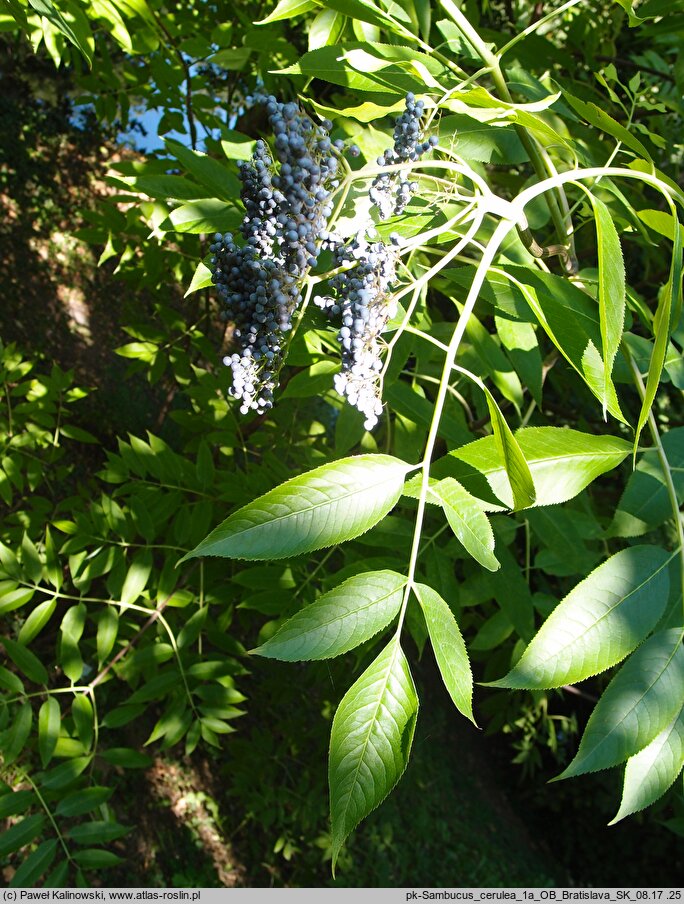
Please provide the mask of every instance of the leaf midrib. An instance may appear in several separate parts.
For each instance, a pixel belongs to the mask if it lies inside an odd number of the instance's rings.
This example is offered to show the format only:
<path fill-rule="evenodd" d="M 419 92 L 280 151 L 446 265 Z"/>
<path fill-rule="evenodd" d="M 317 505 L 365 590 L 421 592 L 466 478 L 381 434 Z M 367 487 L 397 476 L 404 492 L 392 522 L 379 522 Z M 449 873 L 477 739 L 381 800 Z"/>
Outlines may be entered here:
<path fill-rule="evenodd" d="M 305 514 L 325 506 L 330 506 L 346 498 L 352 497 L 361 493 L 366 493 L 370 490 L 381 486 L 387 483 L 393 482 L 389 477 L 388 479 L 349 492 L 343 493 L 339 496 L 331 500 L 327 500 L 287 514 L 270 517 L 266 520 L 243 529 L 231 532 L 227 531 L 225 535 L 216 538 L 211 545 L 224 539 L 229 539 L 238 536 L 247 534 L 251 531 L 260 529 L 266 525 L 271 525 L 283 520 Z M 258 500 L 248 506 L 250 507 L 254 506 Z M 234 517 L 237 518 L 240 513 L 236 512 Z"/>
<path fill-rule="evenodd" d="M 650 574 L 649 577 L 631 591 L 601 615 L 583 634 L 580 638 L 571 641 L 544 659 L 540 661 L 541 666 L 545 666 L 552 659 L 562 656 L 566 649 L 586 636 L 588 632 L 593 630 L 619 606 L 645 586 L 659 574 L 663 569 L 667 567 L 677 553 L 673 553 L 667 559 L 658 569 Z"/>
<path fill-rule="evenodd" d="M 579 453 L 575 455 L 565 455 L 562 457 L 553 456 L 528 459 L 521 447 L 522 452 L 525 457 L 530 468 L 535 465 L 551 462 L 561 464 L 574 459 L 590 459 L 610 458 L 622 453 L 622 450 L 592 454 L 588 453 Z M 507 469 L 502 465 L 493 466 L 487 469 L 476 468 L 467 460 L 454 453 L 453 456 L 471 467 L 475 473 L 486 475 L 500 472 L 505 473 Z M 623 458 L 627 456 L 630 450 L 624 450 Z"/>
<path fill-rule="evenodd" d="M 434 487 L 429 487 L 428 493 L 434 495 L 439 505 L 444 509 L 449 508 L 455 515 L 464 528 L 477 544 L 483 548 L 489 555 L 493 556 L 493 548 L 491 549 L 478 537 L 466 519 L 457 508 L 453 505 L 438 491 Z M 471 496 L 474 505 L 482 513 L 486 521 L 486 515 L 479 507 L 475 498 Z"/>
<path fill-rule="evenodd" d="M 595 756 L 596 752 L 623 724 L 629 715 L 634 712 L 636 708 L 642 704 L 643 700 L 660 680 L 670 666 L 673 660 L 680 650 L 682 643 L 682 635 L 678 640 L 666 662 L 640 697 L 611 729 L 608 733 L 603 735 L 599 742 L 590 750 L 589 754 L 585 754 L 580 762 L 586 762 L 590 756 Z M 650 742 L 649 741 L 644 747 L 634 753 L 640 753 Z"/>
<path fill-rule="evenodd" d="M 369 722 L 369 727 L 363 742 L 363 747 L 361 755 L 358 759 L 354 774 L 354 779 L 351 788 L 347 794 L 347 798 L 343 812 L 343 828 L 346 824 L 347 815 L 352 796 L 352 790 L 358 785 L 358 776 L 361 765 L 364 761 L 366 752 L 372 733 L 373 725 L 378 721 L 377 715 L 382 705 L 382 701 L 387 691 L 390 676 L 392 672 L 396 657 L 401 648 L 396 638 L 391 641 L 394 645 L 394 650 L 390 658 L 383 683 L 382 693 L 379 695 L 376 706 L 374 710 L 373 717 Z"/>
<path fill-rule="evenodd" d="M 400 592 L 406 585 L 409 579 L 405 578 L 400 586 L 375 599 L 369 601 L 364 605 L 348 611 L 345 615 L 341 615 L 326 621 L 321 622 L 314 628 L 306 630 L 299 636 L 305 637 L 310 634 L 321 628 L 326 628 L 333 624 L 337 621 L 341 621 L 350 617 L 351 614 L 361 613 L 370 608 L 383 602 L 394 594 Z M 275 645 L 278 635 L 274 635 L 271 642 Z M 280 644 L 289 643 L 288 639 L 279 641 Z M 288 625 L 284 625 L 282 631 L 286 629 Z M 326 605 L 331 605 L 331 603 L 326 603 Z"/>

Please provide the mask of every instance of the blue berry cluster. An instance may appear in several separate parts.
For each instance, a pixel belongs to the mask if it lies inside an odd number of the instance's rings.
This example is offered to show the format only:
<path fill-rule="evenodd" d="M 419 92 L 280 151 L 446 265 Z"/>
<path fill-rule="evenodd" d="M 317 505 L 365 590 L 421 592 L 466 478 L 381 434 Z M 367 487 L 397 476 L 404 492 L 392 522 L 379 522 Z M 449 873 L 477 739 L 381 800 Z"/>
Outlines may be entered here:
<path fill-rule="evenodd" d="M 331 123 L 317 125 L 293 103 L 280 103 L 273 96 L 255 95 L 254 103 L 264 104 L 274 136 L 274 156 L 279 164 L 278 169 L 265 141 L 258 140 L 251 160 L 240 165 L 241 193 L 246 213 L 240 230 L 245 244 L 236 242 L 232 234 L 216 234 L 212 246 L 212 277 L 225 308 L 224 316 L 235 323 L 233 335 L 239 345 L 239 351 L 223 359 L 231 367 L 233 380 L 230 395 L 241 400 L 241 413 L 252 411 L 261 414 L 271 408 L 279 370 L 283 361 L 284 336 L 291 328 L 291 317 L 301 301 L 300 285 L 307 269 L 316 264 L 319 249 L 333 242 L 324 229 L 332 211 L 331 192 L 337 185 L 338 157 L 328 135 Z"/>
<path fill-rule="evenodd" d="M 387 166 L 416 161 L 427 151 L 438 144 L 438 138 L 434 135 L 424 142 L 420 119 L 424 111 L 424 101 L 415 99 L 413 93 L 408 93 L 405 102 L 405 110 L 395 121 L 394 136 L 394 146 L 388 149 L 377 160 L 378 166 Z M 369 194 L 372 201 L 377 208 L 381 219 L 385 219 L 403 212 L 411 196 L 417 189 L 417 183 L 409 181 L 396 171 L 378 175 L 372 183 Z"/>
<path fill-rule="evenodd" d="M 399 236 L 393 232 L 389 245 L 369 239 L 369 229 L 363 229 L 346 245 L 338 244 L 334 251 L 335 266 L 343 270 L 329 281 L 336 295 L 317 299 L 317 304 L 342 320 L 338 335 L 342 353 L 342 368 L 335 378 L 335 389 L 365 416 L 365 428 L 373 429 L 381 413 L 382 333 L 389 319 L 395 315 L 397 307 L 391 296 L 398 256 Z M 380 167 L 416 161 L 427 151 L 438 144 L 438 138 L 423 139 L 420 121 L 424 111 L 424 103 L 410 93 L 406 96 L 405 111 L 395 120 L 394 145 L 376 160 Z M 370 187 L 369 195 L 381 219 L 402 213 L 419 184 L 405 178 L 399 170 L 377 176 Z"/>
<path fill-rule="evenodd" d="M 334 377 L 336 390 L 365 416 L 365 428 L 369 430 L 375 426 L 382 411 L 380 376 L 382 368 L 382 353 L 381 335 L 388 321 L 397 312 L 389 291 L 395 277 L 396 255 L 382 242 L 370 242 L 364 229 L 351 242 L 337 247 L 334 252 L 335 262 L 338 267 L 350 266 L 330 279 L 330 285 L 336 292 L 336 297 L 317 298 L 318 305 L 328 309 L 331 314 L 340 316 L 342 324 L 338 334 L 342 355 L 342 370 Z"/>

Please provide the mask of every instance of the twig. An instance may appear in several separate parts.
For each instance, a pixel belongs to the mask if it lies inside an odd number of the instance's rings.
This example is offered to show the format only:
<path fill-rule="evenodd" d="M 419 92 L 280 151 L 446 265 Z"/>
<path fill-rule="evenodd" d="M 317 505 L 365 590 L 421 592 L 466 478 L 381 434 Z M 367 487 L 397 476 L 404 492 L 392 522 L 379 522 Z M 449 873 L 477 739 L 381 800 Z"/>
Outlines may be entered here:
<path fill-rule="evenodd" d="M 124 658 L 135 645 L 140 638 L 159 618 L 176 592 L 186 584 L 190 576 L 197 566 L 196 562 L 185 576 L 174 589 L 162 602 L 133 637 L 107 664 L 89 684 L 88 687 L 92 690 L 102 681 L 117 662 Z"/>

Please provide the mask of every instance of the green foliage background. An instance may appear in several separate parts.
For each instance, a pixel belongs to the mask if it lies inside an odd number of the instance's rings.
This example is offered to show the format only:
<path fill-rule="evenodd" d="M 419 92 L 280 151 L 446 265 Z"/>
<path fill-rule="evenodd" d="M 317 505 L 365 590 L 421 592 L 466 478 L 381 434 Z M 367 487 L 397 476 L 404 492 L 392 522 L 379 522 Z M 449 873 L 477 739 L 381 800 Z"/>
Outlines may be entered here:
<path fill-rule="evenodd" d="M 335 848 L 338 884 L 538 884 L 625 881 L 625 869 L 657 868 L 664 881 L 681 870 L 684 675 L 682 667 L 681 501 L 684 454 L 680 234 L 684 4 L 672 2 L 531 4 L 512 2 L 370 3 L 358 0 L 170 4 L 143 0 L 0 0 L 2 99 L 0 194 L 4 215 L 0 438 L 1 819 L 7 820 L 0 844 L 10 884 L 51 884 L 128 883 L 127 864 L 150 826 L 133 805 L 143 780 L 163 763 L 202 763 L 214 778 L 194 800 L 189 847 L 236 834 L 235 862 L 224 884 L 324 884 Z M 333 135 L 361 147 L 350 181 L 391 143 L 392 122 L 408 89 L 432 101 L 442 160 L 456 160 L 467 176 L 425 174 L 407 216 L 379 225 L 380 235 L 434 233 L 407 258 L 405 285 L 419 285 L 409 330 L 398 319 L 388 333 L 393 355 L 384 384 L 385 415 L 372 433 L 331 388 L 337 345 L 334 332 L 311 306 L 304 312 L 289 350 L 276 407 L 266 416 L 242 418 L 227 397 L 228 373 L 218 362 L 231 343 L 207 277 L 207 234 L 235 228 L 242 216 L 236 165 L 267 125 L 247 99 L 257 86 L 333 120 Z M 333 729 L 332 763 L 356 754 L 344 721 L 356 711 L 346 689 L 382 659 L 386 627 L 401 609 L 410 638 L 403 646 L 422 702 L 412 762 L 396 793 L 340 848 L 353 823 L 329 816 L 324 759 Z M 263 555 L 234 545 L 176 567 L 217 526 L 259 498 L 300 474 L 297 496 L 305 504 L 310 470 L 331 484 L 377 495 L 376 516 L 355 523 L 340 491 L 338 531 L 320 552 L 292 512 L 288 538 L 275 547 L 263 519 Z M 359 630 L 340 658 L 317 662 L 269 662 L 246 651 L 297 660 L 279 629 L 306 606 L 340 605 L 339 585 L 370 595 L 368 574 L 400 577 L 396 608 Z M 529 229 L 512 230 L 498 250 L 491 243 L 500 209 L 486 211 L 473 244 L 450 256 L 467 231 L 456 216 L 471 187 L 480 183 L 511 203 L 546 179 L 550 188 L 524 208 Z M 625 719 L 611 688 L 642 685 L 656 652 L 675 665 L 635 717 L 639 725 L 605 756 L 605 741 Z M 499 803 L 496 774 L 525 777 L 512 805 L 534 822 L 557 812 L 557 837 L 541 854 L 520 842 L 519 818 Z M 603 827 L 618 809 L 621 778 L 605 771 L 547 787 L 543 779 L 626 763 L 621 816 L 659 800 L 629 826 Z M 120 150 L 116 136 L 158 112 L 158 151 Z M 216 878 L 189 855 L 174 873 L 160 856 L 159 884 L 213 884 Z M 483 768 L 478 743 L 439 685 L 439 670 L 453 703 L 469 718 L 474 674 L 474 717 L 499 743 Z M 564 232 L 560 172 L 591 168 L 592 179 L 566 183 L 575 249 Z M 444 349 L 462 324 L 457 373 L 442 378 Z M 415 472 L 427 446 L 434 452 L 430 486 Z M 364 194 L 362 182 L 341 213 L 352 221 Z M 440 799 L 463 812 L 455 830 Z M 535 258 L 534 250 L 560 244 L 565 252 Z M 614 862 L 609 834 L 618 832 L 621 862 Z M 377 780 L 376 804 L 395 783 Z M 436 750 L 465 749 L 462 761 Z M 300 643 L 296 619 L 285 629 Z"/>

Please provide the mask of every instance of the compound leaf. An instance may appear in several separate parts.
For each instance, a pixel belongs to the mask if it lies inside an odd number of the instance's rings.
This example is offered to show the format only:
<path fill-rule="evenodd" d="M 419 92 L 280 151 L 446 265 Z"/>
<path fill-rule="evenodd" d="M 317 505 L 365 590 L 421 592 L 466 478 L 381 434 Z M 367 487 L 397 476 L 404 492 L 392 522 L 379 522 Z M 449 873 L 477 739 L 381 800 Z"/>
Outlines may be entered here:
<path fill-rule="evenodd" d="M 329 778 L 331 805 L 333 870 L 343 843 L 352 830 L 388 795 L 403 773 L 408 762 L 417 717 L 418 699 L 407 661 L 396 636 L 346 693 L 336 712 L 332 727 L 329 766 Z"/>
<path fill-rule="evenodd" d="M 380 454 L 369 454 L 346 458 L 321 466 L 303 475 L 291 479 L 235 512 L 180 561 L 193 557 L 209 555 L 257 560 L 284 558 L 334 545 L 359 536 L 383 519 L 394 506 L 401 495 L 405 474 L 413 467 L 394 457 Z"/>
<path fill-rule="evenodd" d="M 621 551 L 611 557 L 576 586 L 557 606 L 532 640 L 518 663 L 508 675 L 492 684 L 499 687 L 544 689 L 581 681 L 618 663 L 634 650 L 657 624 L 666 607 L 669 589 L 668 565 L 672 556 L 655 546 L 636 546 Z"/>
<path fill-rule="evenodd" d="M 595 708 L 588 722 L 576 757 L 556 780 L 601 770 L 621 763 L 644 749 L 666 727 L 681 708 L 684 691 L 684 650 L 681 627 L 657 632 L 645 642 L 633 653 L 610 683 Z"/>
<path fill-rule="evenodd" d="M 252 652 L 263 656 L 285 661 L 315 660 L 334 657 L 353 649 L 368 640 L 388 625 L 397 614 L 401 606 L 403 589 L 407 581 L 406 577 L 391 571 L 375 571 L 353 576 L 296 614 L 279 629 L 274 636 Z"/>
<path fill-rule="evenodd" d="M 439 594 L 427 585 L 416 583 L 414 589 L 423 612 L 437 663 L 444 683 L 457 709 L 475 724 L 472 709 L 473 683 L 472 674 L 466 648 L 460 630 L 452 612 L 448 605 Z"/>

